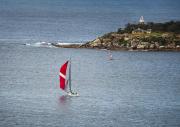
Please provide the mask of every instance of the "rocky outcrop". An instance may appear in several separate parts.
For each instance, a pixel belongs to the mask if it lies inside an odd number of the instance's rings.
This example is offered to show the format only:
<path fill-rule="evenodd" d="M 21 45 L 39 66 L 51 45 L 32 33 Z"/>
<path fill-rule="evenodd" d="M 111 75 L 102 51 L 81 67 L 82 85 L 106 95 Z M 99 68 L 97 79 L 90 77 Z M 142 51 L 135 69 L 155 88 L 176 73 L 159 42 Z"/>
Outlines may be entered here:
<path fill-rule="evenodd" d="M 180 42 L 179 33 L 178 35 L 170 33 L 161 33 L 141 34 L 129 34 L 127 33 L 123 34 L 119 34 L 114 32 L 105 35 L 85 44 L 84 44 L 80 47 L 93 48 L 103 49 L 120 50 L 178 50 L 178 52 L 180 48 L 179 46 Z"/>
<path fill-rule="evenodd" d="M 119 28 L 117 32 L 114 32 L 108 33 L 91 41 L 84 44 L 83 44 L 60 45 L 54 44 L 54 46 L 66 48 L 93 48 L 100 49 L 121 50 L 148 50 L 152 51 L 156 50 L 158 51 L 165 50 L 180 51 L 180 27 L 180 22 L 179 21 L 177 22 L 169 22 L 162 24 L 164 23 L 158 23 L 138 24 L 129 24 L 123 29 Z M 149 28 L 153 28 L 150 32 L 146 32 Z M 161 29 L 159 28 L 163 28 L 163 30 Z"/>
<path fill-rule="evenodd" d="M 53 46 L 61 48 L 81 48 L 82 45 L 80 44 L 61 44 L 61 45 L 57 43 L 52 43 Z"/>

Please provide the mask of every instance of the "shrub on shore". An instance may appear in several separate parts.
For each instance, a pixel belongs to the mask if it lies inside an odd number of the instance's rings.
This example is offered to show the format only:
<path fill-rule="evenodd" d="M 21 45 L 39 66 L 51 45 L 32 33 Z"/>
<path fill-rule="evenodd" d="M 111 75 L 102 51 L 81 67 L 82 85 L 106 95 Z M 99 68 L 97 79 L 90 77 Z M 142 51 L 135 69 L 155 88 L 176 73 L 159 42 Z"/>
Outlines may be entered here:
<path fill-rule="evenodd" d="M 180 34 L 180 21 L 168 21 L 170 22 L 161 23 L 157 23 L 149 22 L 145 24 L 132 24 L 128 23 L 125 27 L 124 29 L 120 28 L 118 29 L 117 33 L 121 33 L 119 34 L 126 33 L 130 33 L 134 30 L 140 28 L 145 30 L 150 29 L 154 32 L 170 32 L 178 34 Z"/>

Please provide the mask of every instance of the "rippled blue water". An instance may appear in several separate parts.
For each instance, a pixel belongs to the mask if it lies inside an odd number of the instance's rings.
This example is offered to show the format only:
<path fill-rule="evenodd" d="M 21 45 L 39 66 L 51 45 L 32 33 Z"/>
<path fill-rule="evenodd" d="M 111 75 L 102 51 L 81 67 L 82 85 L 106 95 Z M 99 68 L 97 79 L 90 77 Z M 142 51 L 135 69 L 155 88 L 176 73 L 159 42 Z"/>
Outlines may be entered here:
<path fill-rule="evenodd" d="M 0 0 L 0 126 L 5 127 L 33 127 L 37 126 L 44 127 L 78 127 L 91 126 L 102 127 L 100 126 L 147 127 L 151 126 L 180 127 L 180 109 L 180 52 L 112 52 L 114 60 L 108 62 L 107 51 L 99 50 L 75 49 L 68 49 L 54 48 L 50 45 L 42 46 L 39 41 L 54 42 L 60 41 L 67 42 L 77 42 L 91 40 L 107 32 L 115 31 L 129 22 L 137 22 L 140 16 L 143 15 L 146 21 L 162 22 L 172 20 L 180 20 L 179 0 L 150 0 L 123 0 L 50 0 Z M 70 56 L 72 59 L 72 79 L 73 89 L 79 93 L 81 97 L 75 97 L 71 98 L 67 96 L 59 89 L 58 74 L 59 68 Z"/>
<path fill-rule="evenodd" d="M 0 0 L 0 39 L 17 39 L 26 40 L 51 41 L 67 41 L 65 42 L 84 41 L 91 40 L 108 32 L 115 31 L 120 27 L 122 27 L 129 22 L 133 23 L 138 21 L 140 16 L 143 15 L 146 22 L 152 21 L 157 22 L 163 22 L 171 20 L 180 20 L 180 7 L 179 9 L 180 1 L 178 0 L 140 0 L 142 1 L 136 0 Z"/>
<path fill-rule="evenodd" d="M 42 127 L 78 127 L 91 126 L 100 127 L 111 126 L 115 127 L 119 126 L 128 127 L 179 127 L 180 125 L 180 67 L 180 52 L 112 52 L 114 59 L 115 60 L 109 61 L 107 55 L 107 51 L 101 50 L 74 49 L 51 48 L 28 46 L 18 44 L 0 43 L 0 127 L 33 127 L 37 126 Z M 79 93 L 81 97 L 68 97 L 59 88 L 58 75 L 59 67 L 71 56 L 72 60 L 72 82 L 73 90 Z"/>

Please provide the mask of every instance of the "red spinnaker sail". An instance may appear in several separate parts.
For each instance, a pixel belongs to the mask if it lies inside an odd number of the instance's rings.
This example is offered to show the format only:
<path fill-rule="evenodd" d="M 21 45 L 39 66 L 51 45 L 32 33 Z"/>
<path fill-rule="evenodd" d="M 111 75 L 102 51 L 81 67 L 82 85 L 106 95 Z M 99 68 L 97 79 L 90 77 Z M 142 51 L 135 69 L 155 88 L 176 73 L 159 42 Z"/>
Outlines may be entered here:
<path fill-rule="evenodd" d="M 60 83 L 60 88 L 64 90 L 66 89 L 66 71 L 67 69 L 68 61 L 67 61 L 61 66 L 60 71 L 59 77 Z"/>

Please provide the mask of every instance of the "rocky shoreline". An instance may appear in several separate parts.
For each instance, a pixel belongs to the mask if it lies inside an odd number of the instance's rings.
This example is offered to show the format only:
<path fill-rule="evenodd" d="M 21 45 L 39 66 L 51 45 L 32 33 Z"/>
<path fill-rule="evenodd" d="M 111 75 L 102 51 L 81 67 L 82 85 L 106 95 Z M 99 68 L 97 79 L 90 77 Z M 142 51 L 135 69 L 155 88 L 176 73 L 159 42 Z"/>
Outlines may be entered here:
<path fill-rule="evenodd" d="M 156 33 L 148 34 L 135 34 L 137 35 L 131 34 L 122 34 L 112 33 L 107 36 L 109 37 L 103 36 L 98 38 L 92 41 L 82 45 L 79 47 L 88 48 L 103 49 L 114 50 L 118 50 L 137 51 L 180 51 L 180 45 L 177 45 L 174 41 L 175 39 L 179 41 L 180 39 L 176 36 L 169 34 L 161 34 L 161 37 L 156 37 L 151 35 Z M 155 41 L 151 40 L 152 36 L 154 39 L 154 40 L 158 40 L 159 38 L 163 39 L 167 41 L 168 42 L 164 44 L 163 45 L 161 41 Z M 148 41 L 142 41 L 144 40 L 150 40 Z M 167 37 L 162 37 L 165 36 Z M 179 34 L 178 36 L 180 36 Z"/>
<path fill-rule="evenodd" d="M 84 48 L 89 49 L 97 49 L 102 50 L 100 49 L 107 50 L 122 51 L 180 51 L 180 47 L 174 48 L 167 48 L 163 47 L 157 48 L 152 48 L 154 49 L 150 48 L 146 49 L 142 48 L 134 49 L 130 47 L 131 48 L 123 47 L 105 47 L 93 46 L 89 46 L 89 42 L 88 44 L 86 43 L 84 44 L 75 44 L 63 45 L 51 44 L 54 46 L 60 48 L 76 48 L 80 49 Z"/>
<path fill-rule="evenodd" d="M 142 37 L 144 40 L 144 36 L 148 36 L 145 38 L 148 39 L 150 35 L 140 35 L 124 34 L 117 34 L 111 33 L 111 34 L 109 38 L 102 36 L 103 37 L 99 37 L 92 41 L 82 44 L 73 44 L 65 45 L 51 44 L 54 46 L 62 48 L 79 48 L 96 49 L 104 49 L 111 50 L 128 51 L 180 51 L 180 45 L 178 45 L 174 42 L 170 42 L 163 45 L 161 43 L 163 42 L 153 41 L 142 41 Z M 169 37 L 165 37 L 166 40 L 172 40 L 172 38 L 176 38 L 177 39 L 177 37 L 173 37 L 169 34 L 170 35 Z M 180 38 L 178 38 L 179 41 L 180 39 Z M 162 34 L 162 35 L 166 35 L 164 34 Z M 178 35 L 179 37 L 180 37 L 180 35 Z M 166 34 L 167 35 L 167 32 Z"/>
<path fill-rule="evenodd" d="M 114 50 L 133 51 L 180 51 L 180 31 L 179 33 L 180 27 L 180 22 L 166 22 L 168 23 L 160 24 L 156 24 L 152 23 L 146 24 L 130 24 L 123 29 L 123 31 L 120 27 L 117 32 L 114 32 L 108 33 L 100 37 L 99 37 L 92 41 L 87 42 L 83 44 L 78 44 L 62 45 L 52 44 L 57 47 L 68 48 L 79 48 L 100 49 Z M 153 28 L 154 29 L 149 29 L 149 28 Z M 161 29 L 163 28 L 164 30 Z"/>

